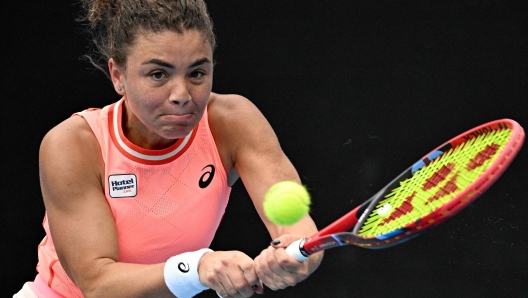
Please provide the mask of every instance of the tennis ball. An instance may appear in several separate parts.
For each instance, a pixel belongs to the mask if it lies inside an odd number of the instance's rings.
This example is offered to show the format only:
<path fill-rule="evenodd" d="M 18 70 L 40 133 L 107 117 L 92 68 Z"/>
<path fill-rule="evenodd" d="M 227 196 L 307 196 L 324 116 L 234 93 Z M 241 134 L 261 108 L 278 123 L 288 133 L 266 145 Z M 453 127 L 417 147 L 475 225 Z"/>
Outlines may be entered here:
<path fill-rule="evenodd" d="M 266 217 L 271 221 L 279 225 L 291 225 L 295 223 L 308 213 L 311 201 L 310 196 L 305 187 L 294 181 L 282 181 L 273 185 L 266 194 L 264 199 L 263 206 Z"/>

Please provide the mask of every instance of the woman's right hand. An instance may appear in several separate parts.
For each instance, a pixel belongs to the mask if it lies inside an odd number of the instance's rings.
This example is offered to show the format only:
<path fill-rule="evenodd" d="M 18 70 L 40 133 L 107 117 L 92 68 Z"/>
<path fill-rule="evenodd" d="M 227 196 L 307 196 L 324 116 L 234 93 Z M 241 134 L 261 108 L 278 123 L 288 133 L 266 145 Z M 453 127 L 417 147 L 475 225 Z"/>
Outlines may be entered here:
<path fill-rule="evenodd" d="M 255 271 L 255 267 L 253 259 L 239 251 L 218 251 L 204 254 L 199 263 L 198 271 L 202 284 L 216 291 L 218 295 L 224 298 L 229 297 L 251 297 L 254 293 L 263 294 L 263 286 L 258 277 Z"/>

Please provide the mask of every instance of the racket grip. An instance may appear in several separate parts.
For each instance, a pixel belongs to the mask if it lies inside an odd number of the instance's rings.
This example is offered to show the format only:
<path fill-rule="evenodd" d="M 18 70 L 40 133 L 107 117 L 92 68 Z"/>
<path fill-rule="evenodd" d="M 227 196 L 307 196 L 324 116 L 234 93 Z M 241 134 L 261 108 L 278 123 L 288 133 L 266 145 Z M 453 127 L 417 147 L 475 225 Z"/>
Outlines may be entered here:
<path fill-rule="evenodd" d="M 302 238 L 304 239 L 300 239 L 293 242 L 286 248 L 286 252 L 291 256 L 295 258 L 298 262 L 302 262 L 308 258 L 309 257 L 302 252 L 304 251 L 303 246 L 306 239 L 307 238 Z"/>

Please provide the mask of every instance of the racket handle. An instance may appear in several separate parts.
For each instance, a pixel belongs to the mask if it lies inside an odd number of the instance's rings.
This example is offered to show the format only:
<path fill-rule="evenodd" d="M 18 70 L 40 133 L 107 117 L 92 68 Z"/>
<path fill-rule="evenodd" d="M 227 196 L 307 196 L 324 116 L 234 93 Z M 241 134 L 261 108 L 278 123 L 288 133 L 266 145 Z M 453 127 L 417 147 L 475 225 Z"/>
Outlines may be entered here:
<path fill-rule="evenodd" d="M 293 242 L 286 248 L 286 252 L 291 256 L 295 258 L 298 262 L 302 262 L 308 258 L 308 256 L 303 253 L 304 251 L 303 246 L 306 239 L 307 238 L 302 238 L 304 239 L 300 239 Z"/>

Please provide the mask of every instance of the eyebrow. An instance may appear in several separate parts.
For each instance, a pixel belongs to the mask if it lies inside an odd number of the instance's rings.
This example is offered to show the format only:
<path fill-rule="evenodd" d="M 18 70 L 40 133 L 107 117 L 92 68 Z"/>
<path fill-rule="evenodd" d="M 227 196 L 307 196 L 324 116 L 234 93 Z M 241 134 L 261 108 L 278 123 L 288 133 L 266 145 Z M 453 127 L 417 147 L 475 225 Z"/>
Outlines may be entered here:
<path fill-rule="evenodd" d="M 196 61 L 192 64 L 191 65 L 190 67 L 192 68 L 203 64 L 210 63 L 212 62 L 207 58 L 203 58 L 201 59 L 200 59 Z"/>
<path fill-rule="evenodd" d="M 164 61 L 157 59 L 150 59 L 150 60 L 143 62 L 142 65 L 151 64 L 155 64 L 164 67 L 172 69 L 175 69 L 175 66 Z M 206 63 L 210 63 L 211 61 L 207 58 L 197 59 L 194 63 L 191 64 L 189 68 L 192 68 Z"/>

